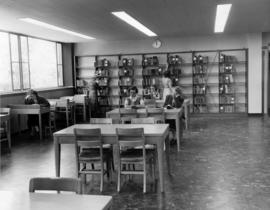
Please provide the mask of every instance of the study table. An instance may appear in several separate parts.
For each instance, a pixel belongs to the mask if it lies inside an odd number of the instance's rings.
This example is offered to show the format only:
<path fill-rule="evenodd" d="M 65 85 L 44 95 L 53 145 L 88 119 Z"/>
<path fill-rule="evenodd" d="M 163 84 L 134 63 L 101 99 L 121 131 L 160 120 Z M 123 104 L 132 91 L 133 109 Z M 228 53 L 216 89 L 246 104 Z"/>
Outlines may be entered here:
<path fill-rule="evenodd" d="M 187 99 L 189 98 L 185 99 L 184 100 L 183 105 L 184 109 L 185 123 L 185 128 L 188 130 L 190 119 L 189 112 L 190 114 L 191 99 Z M 163 107 L 164 103 L 164 101 L 162 100 L 156 100 L 156 103 L 157 107 Z"/>
<path fill-rule="evenodd" d="M 168 173 L 170 173 L 169 148 L 169 142 L 167 141 L 169 132 L 169 124 L 142 124 L 138 125 L 134 124 L 109 124 L 111 125 L 105 124 L 76 124 L 54 133 L 55 158 L 56 176 L 59 177 L 60 175 L 60 162 L 61 148 L 61 144 L 74 144 L 74 128 L 88 129 L 93 128 L 100 128 L 101 130 L 102 139 L 104 144 L 110 144 L 114 145 L 117 143 L 116 136 L 116 128 L 137 128 L 144 127 L 145 138 L 146 144 L 153 144 L 157 146 L 158 160 L 159 177 L 160 183 L 160 191 L 163 192 L 164 190 L 164 175 L 163 177 L 164 169 L 163 157 L 164 149 L 164 143 L 166 143 L 166 159 L 167 163 Z"/>
<path fill-rule="evenodd" d="M 45 193 L 14 192 L 12 191 L 0 191 L 0 209 L 3 210 L 107 210 L 111 208 L 112 202 L 112 196 L 90 195 L 69 194 Z"/>
<path fill-rule="evenodd" d="M 11 114 L 15 114 L 18 115 L 18 122 L 19 130 L 21 130 L 20 115 L 38 115 L 39 119 L 39 130 L 40 140 L 44 139 L 43 138 L 42 133 L 42 114 L 49 113 L 50 113 L 50 108 L 48 107 L 42 106 L 38 104 L 24 105 L 26 104 L 11 104 L 7 106 L 10 108 L 11 108 Z M 50 129 L 51 129 L 51 122 L 52 121 L 48 120 Z"/>
<path fill-rule="evenodd" d="M 175 121 L 176 129 L 177 146 L 177 150 L 180 151 L 180 143 L 182 138 L 183 126 L 181 122 L 181 117 L 183 113 L 183 109 L 181 108 L 176 108 L 172 109 L 164 109 L 165 115 L 165 120 L 169 119 Z M 107 118 L 118 119 L 120 118 L 119 113 L 119 109 L 115 109 L 106 113 L 106 116 Z M 137 109 L 137 113 L 138 117 L 144 117 L 146 112 L 145 113 L 145 109 Z"/>

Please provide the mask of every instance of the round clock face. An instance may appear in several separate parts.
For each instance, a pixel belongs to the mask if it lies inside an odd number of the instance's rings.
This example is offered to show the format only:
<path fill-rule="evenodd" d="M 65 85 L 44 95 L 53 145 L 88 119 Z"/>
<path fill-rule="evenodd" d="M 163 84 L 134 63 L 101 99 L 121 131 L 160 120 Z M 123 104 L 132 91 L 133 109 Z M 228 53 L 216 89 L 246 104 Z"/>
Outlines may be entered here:
<path fill-rule="evenodd" d="M 162 43 L 161 42 L 161 41 L 157 39 L 157 40 L 154 41 L 152 45 L 154 48 L 160 48 Z"/>

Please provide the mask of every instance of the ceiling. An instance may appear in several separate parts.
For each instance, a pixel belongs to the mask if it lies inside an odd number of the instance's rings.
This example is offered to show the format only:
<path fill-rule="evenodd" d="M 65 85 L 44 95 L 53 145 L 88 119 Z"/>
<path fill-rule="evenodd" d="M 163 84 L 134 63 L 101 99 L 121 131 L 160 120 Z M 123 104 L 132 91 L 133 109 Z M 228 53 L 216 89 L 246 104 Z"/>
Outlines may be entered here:
<path fill-rule="evenodd" d="M 18 18 L 30 17 L 42 21 L 87 35 L 92 36 L 99 40 L 135 40 L 147 39 L 148 37 L 120 20 L 112 15 L 111 12 L 124 10 L 156 33 L 160 38 L 167 37 L 209 35 L 213 34 L 216 5 L 220 3 L 232 3 L 232 9 L 224 33 L 228 34 L 237 33 L 266 32 L 270 32 L 270 0 L 0 0 L 0 29 L 39 37 L 47 39 L 65 42 L 83 42 L 88 40 L 65 34 L 61 32 L 57 32 L 19 21 Z"/>

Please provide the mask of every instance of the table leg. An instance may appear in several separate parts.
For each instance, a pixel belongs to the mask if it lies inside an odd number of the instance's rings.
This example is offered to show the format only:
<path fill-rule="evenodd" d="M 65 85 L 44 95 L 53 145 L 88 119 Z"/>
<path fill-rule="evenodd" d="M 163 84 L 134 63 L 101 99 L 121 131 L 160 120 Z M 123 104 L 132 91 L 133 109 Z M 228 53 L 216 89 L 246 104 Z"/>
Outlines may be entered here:
<path fill-rule="evenodd" d="M 66 122 L 67 128 L 69 125 L 69 117 L 68 108 L 66 106 Z M 71 112 L 71 107 L 70 110 Z M 72 113 L 71 114 L 72 116 Z"/>
<path fill-rule="evenodd" d="M 61 150 L 61 146 L 58 141 L 58 138 L 56 137 L 54 137 L 54 141 L 55 153 L 55 165 L 56 173 L 56 177 L 59 177 L 60 175 L 60 160 Z"/>
<path fill-rule="evenodd" d="M 177 145 L 177 151 L 180 151 L 180 145 L 181 133 L 180 135 L 181 131 L 181 128 L 179 116 L 177 116 L 175 120 L 176 126 L 176 131 Z"/>
<path fill-rule="evenodd" d="M 10 119 L 8 119 L 7 122 L 7 133 L 8 143 L 9 151 L 11 151 L 11 138 L 10 123 Z"/>
<path fill-rule="evenodd" d="M 86 110 L 87 112 L 86 108 L 86 104 L 84 102 L 83 107 L 83 114 L 84 122 L 88 121 L 87 120 L 86 117 L 87 119 L 86 114 Z"/>
<path fill-rule="evenodd" d="M 163 156 L 164 142 L 162 141 L 161 143 L 161 140 L 157 146 L 158 158 L 158 165 L 159 169 L 158 167 L 159 173 L 160 189 L 161 192 L 164 192 L 164 178 L 163 171 L 164 173 L 163 166 Z"/>
<path fill-rule="evenodd" d="M 170 163 L 170 145 L 169 140 L 169 136 L 168 134 L 165 141 L 166 147 L 166 151 L 164 152 L 166 152 L 165 156 L 166 154 L 166 158 L 167 166 L 168 174 L 171 175 L 171 171 L 170 168 L 171 170 Z"/>
<path fill-rule="evenodd" d="M 39 115 L 39 130 L 40 140 L 42 140 L 42 118 L 40 113 Z"/>

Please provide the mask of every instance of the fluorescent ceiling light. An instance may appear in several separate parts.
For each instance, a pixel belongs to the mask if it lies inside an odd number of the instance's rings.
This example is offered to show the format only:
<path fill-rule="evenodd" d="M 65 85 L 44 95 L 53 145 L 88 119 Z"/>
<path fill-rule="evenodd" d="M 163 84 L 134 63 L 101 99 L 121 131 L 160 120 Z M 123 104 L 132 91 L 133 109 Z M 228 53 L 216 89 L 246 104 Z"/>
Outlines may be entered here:
<path fill-rule="evenodd" d="M 149 29 L 145 26 L 132 17 L 130 15 L 123 11 L 118 11 L 120 12 L 112 12 L 112 14 L 129 24 L 142 32 L 148 36 L 153 37 L 153 36 L 157 36 L 157 34 L 156 34 Z"/>
<path fill-rule="evenodd" d="M 62 28 L 61 28 L 57 26 L 53 25 L 40 21 L 30 18 L 20 18 L 19 20 L 36 25 L 53 30 L 62 32 L 76 36 L 86 39 L 95 39 L 95 38 L 79 33 Z"/>
<path fill-rule="evenodd" d="M 232 4 L 223 4 L 221 5 L 217 5 L 216 13 L 215 26 L 215 33 L 218 33 L 223 32 L 228 18 Z"/>

